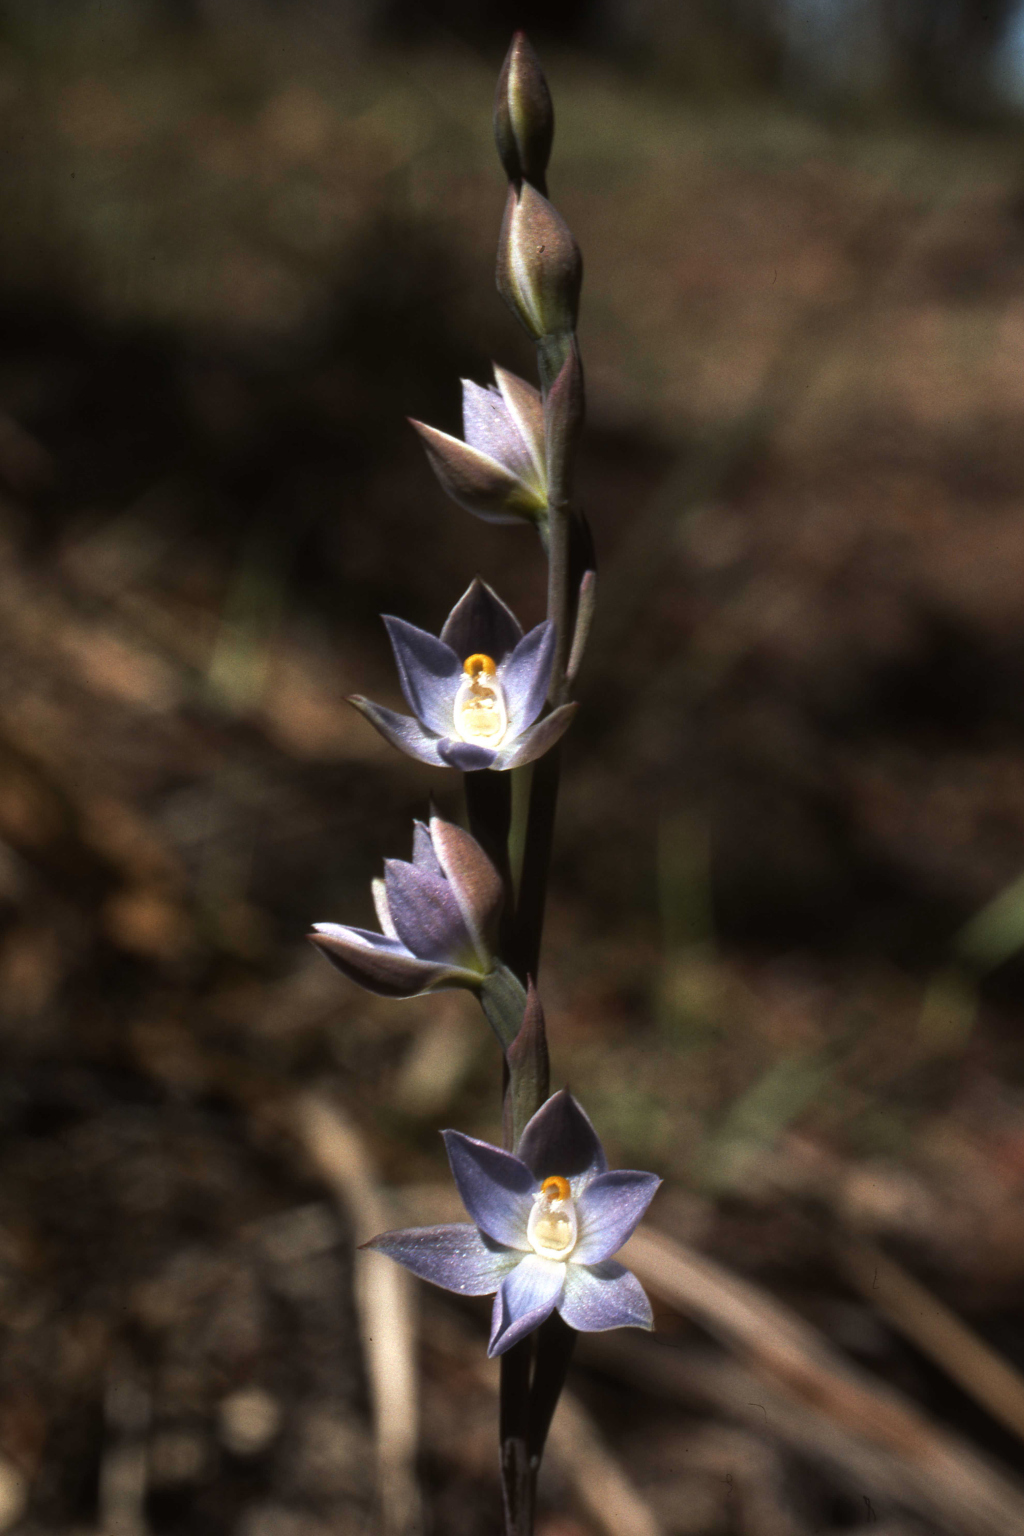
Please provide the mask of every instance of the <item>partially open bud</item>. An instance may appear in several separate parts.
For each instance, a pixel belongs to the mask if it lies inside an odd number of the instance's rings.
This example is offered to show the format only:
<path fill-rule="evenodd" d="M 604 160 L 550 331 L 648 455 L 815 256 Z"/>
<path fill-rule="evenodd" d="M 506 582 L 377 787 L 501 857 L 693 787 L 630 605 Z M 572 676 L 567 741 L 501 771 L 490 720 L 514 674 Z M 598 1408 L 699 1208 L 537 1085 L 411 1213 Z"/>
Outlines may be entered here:
<path fill-rule="evenodd" d="M 494 129 L 498 152 L 509 180 L 517 183 L 524 180 L 531 183 L 542 193 L 546 192 L 545 175 L 553 138 L 554 121 L 551 97 L 538 56 L 524 33 L 520 31 L 515 34 L 500 74 L 495 98 Z"/>
<path fill-rule="evenodd" d="M 548 200 L 525 180 L 518 193 L 511 186 L 498 245 L 497 284 L 500 293 L 535 340 L 575 330 L 582 276 L 582 261 L 579 247 L 562 217 Z"/>
<path fill-rule="evenodd" d="M 496 523 L 511 523 L 535 519 L 546 508 L 546 495 L 534 485 L 528 484 L 515 473 L 488 455 L 457 438 L 413 419 L 412 424 L 422 439 L 430 464 L 442 487 L 457 503 L 484 520 Z"/>
<path fill-rule="evenodd" d="M 412 424 L 422 438 L 431 464 L 444 490 L 463 507 L 489 522 L 506 523 L 530 520 L 542 523 L 547 503 L 543 408 L 539 392 L 522 379 L 494 365 L 494 386 L 484 387 L 463 379 L 464 441 L 414 420 Z"/>

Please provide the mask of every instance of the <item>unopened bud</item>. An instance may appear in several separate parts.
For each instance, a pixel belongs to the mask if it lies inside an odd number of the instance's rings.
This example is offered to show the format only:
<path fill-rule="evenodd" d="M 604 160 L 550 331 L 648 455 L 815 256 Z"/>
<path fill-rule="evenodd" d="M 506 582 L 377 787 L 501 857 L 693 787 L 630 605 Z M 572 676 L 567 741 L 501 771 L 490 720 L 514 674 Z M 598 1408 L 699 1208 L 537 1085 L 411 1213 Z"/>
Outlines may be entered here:
<path fill-rule="evenodd" d="M 500 293 L 535 340 L 570 332 L 575 328 L 582 277 L 582 260 L 578 245 L 559 212 L 526 181 L 518 192 L 511 186 L 498 246 L 497 285 Z"/>
<path fill-rule="evenodd" d="M 516 183 L 526 180 L 542 193 L 546 192 L 545 175 L 553 138 L 554 122 L 551 98 L 538 56 L 524 33 L 520 31 L 515 34 L 499 76 L 494 107 L 494 132 L 499 155 L 509 180 Z"/>

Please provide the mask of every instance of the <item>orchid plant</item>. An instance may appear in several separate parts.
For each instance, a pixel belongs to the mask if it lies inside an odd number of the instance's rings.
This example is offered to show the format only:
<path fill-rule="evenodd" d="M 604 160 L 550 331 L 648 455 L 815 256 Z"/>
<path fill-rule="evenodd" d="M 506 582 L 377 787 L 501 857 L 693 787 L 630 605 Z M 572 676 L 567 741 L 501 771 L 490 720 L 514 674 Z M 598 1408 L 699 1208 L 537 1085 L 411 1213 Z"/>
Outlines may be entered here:
<path fill-rule="evenodd" d="M 437 817 L 414 824 L 412 861 L 390 859 L 372 889 L 381 933 L 335 923 L 317 923 L 311 940 L 350 979 L 380 995 L 398 998 L 460 987 L 476 994 L 503 1054 L 503 1147 L 448 1130 L 443 1133 L 454 1180 L 471 1222 L 383 1233 L 368 1244 L 430 1282 L 462 1295 L 495 1295 L 488 1353 L 501 1361 L 499 1438 L 506 1536 L 533 1536 L 536 1475 L 577 1332 L 652 1325 L 650 1304 L 635 1277 L 614 1258 L 645 1212 L 660 1182 L 654 1174 L 609 1169 L 600 1141 L 584 1110 L 565 1089 L 551 1096 L 545 1020 L 535 985 L 560 772 L 560 742 L 577 709 L 569 695 L 586 643 L 596 593 L 593 551 L 585 518 L 573 501 L 571 471 L 585 405 L 576 323 L 582 268 L 577 242 L 546 195 L 545 175 L 553 136 L 552 102 L 538 58 L 524 34 L 517 33 L 501 70 L 495 104 L 495 137 L 509 187 L 497 261 L 497 288 L 536 344 L 540 389 L 495 365 L 492 386 L 463 381 L 463 439 L 414 421 L 441 486 L 461 506 L 489 522 L 533 524 L 547 559 L 547 618 L 527 633 L 497 593 L 477 578 L 451 611 L 437 637 L 396 617 L 384 617 L 409 716 L 356 696 L 351 702 L 393 747 L 421 761 L 463 773 L 468 831 Z"/>

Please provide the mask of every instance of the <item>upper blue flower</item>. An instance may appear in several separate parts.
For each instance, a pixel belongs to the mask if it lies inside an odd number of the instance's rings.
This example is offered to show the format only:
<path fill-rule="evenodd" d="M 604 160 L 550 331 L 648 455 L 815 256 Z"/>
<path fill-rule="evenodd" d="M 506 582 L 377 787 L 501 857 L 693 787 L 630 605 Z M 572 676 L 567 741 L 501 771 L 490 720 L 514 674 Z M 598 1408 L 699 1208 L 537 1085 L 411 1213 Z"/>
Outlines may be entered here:
<path fill-rule="evenodd" d="M 577 706 L 566 703 L 540 719 L 550 685 L 555 643 L 555 626 L 547 619 L 525 635 L 512 611 L 478 577 L 452 610 L 438 638 L 396 617 L 384 616 L 397 664 L 401 687 L 415 718 L 404 716 L 355 695 L 351 701 L 386 739 L 405 753 L 434 766 L 447 765 L 463 771 L 513 768 L 537 759 L 557 741 L 568 725 Z"/>
<path fill-rule="evenodd" d="M 635 1277 L 611 1257 L 632 1234 L 661 1182 L 655 1174 L 622 1170 L 609 1172 L 601 1144 L 585 1112 L 565 1089 L 549 1098 L 525 1126 L 517 1156 L 452 1130 L 443 1132 L 453 1175 L 464 1203 L 475 1225 L 457 1224 L 384 1233 L 367 1244 L 443 1288 L 468 1295 L 496 1293 L 488 1355 L 499 1355 L 540 1325 L 556 1308 L 568 1325 L 580 1331 L 602 1331 L 621 1326 L 652 1327 L 651 1305 Z"/>

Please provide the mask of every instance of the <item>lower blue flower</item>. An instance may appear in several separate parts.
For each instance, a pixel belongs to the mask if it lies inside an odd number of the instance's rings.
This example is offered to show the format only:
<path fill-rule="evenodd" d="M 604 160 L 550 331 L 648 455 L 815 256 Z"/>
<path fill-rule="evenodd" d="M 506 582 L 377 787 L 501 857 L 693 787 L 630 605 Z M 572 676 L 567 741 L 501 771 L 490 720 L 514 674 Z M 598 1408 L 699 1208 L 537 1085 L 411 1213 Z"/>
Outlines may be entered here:
<path fill-rule="evenodd" d="M 566 1090 L 552 1096 L 526 1125 L 517 1156 L 455 1131 L 443 1132 L 454 1178 L 473 1224 L 454 1224 L 384 1233 L 366 1244 L 440 1287 L 468 1296 L 495 1293 L 489 1355 L 499 1355 L 535 1329 L 556 1309 L 568 1325 L 580 1331 L 603 1331 L 622 1326 L 652 1327 L 651 1305 L 634 1275 L 611 1257 L 630 1237 L 662 1181 L 654 1174 L 624 1170 L 609 1171 L 603 1149 L 586 1114 Z"/>

